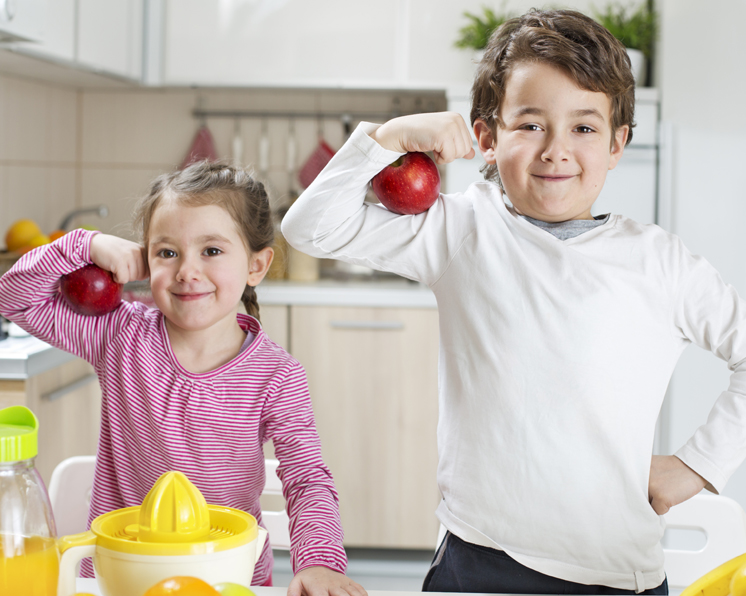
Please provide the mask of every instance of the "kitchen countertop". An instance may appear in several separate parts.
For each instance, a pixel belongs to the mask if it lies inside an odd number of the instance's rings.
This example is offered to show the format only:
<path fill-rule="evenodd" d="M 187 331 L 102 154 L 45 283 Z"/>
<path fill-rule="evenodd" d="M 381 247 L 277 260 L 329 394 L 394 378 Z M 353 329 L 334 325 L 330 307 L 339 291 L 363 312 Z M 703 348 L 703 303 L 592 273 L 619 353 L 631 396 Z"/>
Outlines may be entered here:
<path fill-rule="evenodd" d="M 0 342 L 0 380 L 24 380 L 66 363 L 75 359 L 74 355 L 58 349 L 32 336 L 24 337 L 10 337 Z"/>
<path fill-rule="evenodd" d="M 259 305 L 334 306 L 406 308 L 437 308 L 435 297 L 431 290 L 422 284 L 402 279 L 393 280 L 355 281 L 322 280 L 314 282 L 263 281 L 256 289 Z"/>
<path fill-rule="evenodd" d="M 98 596 L 102 596 L 95 579 L 78 578 L 76 581 L 76 587 L 79 592 L 86 592 Z M 251 589 L 257 596 L 287 596 L 287 587 L 268 587 L 252 586 Z M 367 592 L 369 596 L 421 596 L 422 592 L 406 591 L 378 591 L 372 590 Z M 444 593 L 431 592 L 430 595 L 436 595 L 453 596 L 452 594 Z"/>

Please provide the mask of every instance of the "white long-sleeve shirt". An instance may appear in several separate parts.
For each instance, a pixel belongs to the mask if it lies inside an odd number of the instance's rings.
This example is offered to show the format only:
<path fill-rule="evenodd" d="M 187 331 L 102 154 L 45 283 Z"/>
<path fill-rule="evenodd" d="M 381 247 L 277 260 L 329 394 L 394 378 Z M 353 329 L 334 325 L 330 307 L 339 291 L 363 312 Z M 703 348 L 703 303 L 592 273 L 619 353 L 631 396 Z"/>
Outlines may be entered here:
<path fill-rule="evenodd" d="M 665 524 L 648 503 L 648 483 L 656 420 L 673 368 L 685 347 L 694 342 L 725 360 L 733 372 L 730 385 L 717 401 L 708 420 L 676 454 L 719 491 L 746 455 L 746 304 L 705 259 L 690 254 L 679 239 L 654 225 L 643 225 L 617 214 L 592 230 L 564 242 L 515 214 L 492 182 L 473 183 L 464 193 L 442 195 L 426 213 L 404 217 L 363 201 L 370 178 L 401 154 L 383 149 L 366 134 L 374 125 L 363 123 L 289 211 L 281 229 L 291 245 L 314 256 L 338 259 L 395 273 L 428 284 L 437 298 L 440 319 L 438 481 L 443 498 L 436 514 L 449 530 L 470 543 L 501 549 L 525 566 L 569 581 L 640 590 L 656 587 L 665 579 L 660 541 Z"/>

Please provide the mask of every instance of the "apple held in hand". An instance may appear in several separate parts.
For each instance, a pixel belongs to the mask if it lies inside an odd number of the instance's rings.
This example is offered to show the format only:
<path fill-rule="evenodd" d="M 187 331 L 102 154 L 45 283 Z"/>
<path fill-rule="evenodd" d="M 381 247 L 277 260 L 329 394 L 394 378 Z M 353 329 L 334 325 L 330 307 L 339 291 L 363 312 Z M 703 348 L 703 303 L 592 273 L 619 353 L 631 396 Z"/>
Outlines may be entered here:
<path fill-rule="evenodd" d="M 111 273 L 91 264 L 63 276 L 60 286 L 61 293 L 67 301 L 72 310 L 79 314 L 93 316 L 99 316 L 109 313 L 119 306 L 121 302 L 123 285 L 115 282 Z"/>
<path fill-rule="evenodd" d="M 425 211 L 431 207 L 440 194 L 440 178 L 438 170 L 432 159 L 423 152 L 409 152 L 402 156 L 393 163 L 386 167 L 374 177 L 371 183 L 373 191 L 379 200 L 388 210 L 400 214 L 417 214 Z"/>

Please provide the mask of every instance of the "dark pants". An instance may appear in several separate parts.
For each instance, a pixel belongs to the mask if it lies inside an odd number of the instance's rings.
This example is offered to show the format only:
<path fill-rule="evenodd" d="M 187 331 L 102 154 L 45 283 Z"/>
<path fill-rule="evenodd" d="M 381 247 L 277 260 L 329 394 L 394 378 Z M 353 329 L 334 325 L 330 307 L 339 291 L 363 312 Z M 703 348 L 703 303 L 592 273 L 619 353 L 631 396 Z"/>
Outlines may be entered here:
<path fill-rule="evenodd" d="M 634 594 L 636 592 L 603 586 L 579 584 L 552 577 L 527 568 L 508 556 L 505 552 L 469 543 L 448 532 L 435 557 L 423 584 L 423 591 L 442 592 L 500 593 L 519 594 L 563 594 L 586 595 Z M 668 595 L 667 579 L 657 588 L 646 590 L 641 594 Z"/>

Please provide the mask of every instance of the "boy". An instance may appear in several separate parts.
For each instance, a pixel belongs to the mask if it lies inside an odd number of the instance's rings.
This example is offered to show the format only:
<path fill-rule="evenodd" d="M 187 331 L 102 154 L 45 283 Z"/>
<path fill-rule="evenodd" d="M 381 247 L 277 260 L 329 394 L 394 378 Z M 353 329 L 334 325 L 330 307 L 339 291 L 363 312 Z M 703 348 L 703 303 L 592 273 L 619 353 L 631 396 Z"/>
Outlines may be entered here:
<path fill-rule="evenodd" d="M 471 118 L 489 180 L 471 185 L 463 194 L 444 195 L 423 215 L 399 216 L 364 201 L 368 180 L 405 151 L 432 151 L 439 163 L 473 155 L 468 128 L 457 114 L 424 114 L 391 120 L 380 127 L 364 123 L 289 211 L 283 223 L 283 234 L 294 247 L 319 257 L 330 257 L 393 272 L 426 283 L 436 295 L 440 312 L 439 483 L 443 498 L 436 514 L 448 531 L 423 586 L 430 591 L 599 594 L 606 593 L 668 593 L 660 541 L 664 526 L 659 515 L 707 487 L 718 492 L 746 453 L 746 305 L 705 260 L 691 255 L 676 237 L 653 225 L 641 225 L 620 215 L 590 215 L 609 170 L 616 166 L 633 133 L 634 84 L 625 50 L 602 26 L 574 11 L 532 11 L 508 22 L 493 36 L 475 77 Z M 692 341 L 726 359 L 733 372 L 730 388 L 721 396 L 706 423 L 675 456 L 651 457 L 656 420 L 670 376 L 681 352 Z"/>

